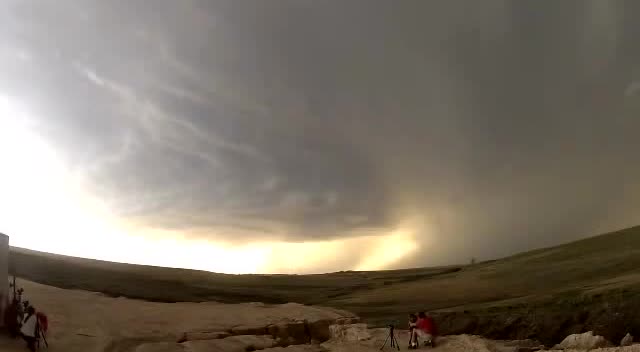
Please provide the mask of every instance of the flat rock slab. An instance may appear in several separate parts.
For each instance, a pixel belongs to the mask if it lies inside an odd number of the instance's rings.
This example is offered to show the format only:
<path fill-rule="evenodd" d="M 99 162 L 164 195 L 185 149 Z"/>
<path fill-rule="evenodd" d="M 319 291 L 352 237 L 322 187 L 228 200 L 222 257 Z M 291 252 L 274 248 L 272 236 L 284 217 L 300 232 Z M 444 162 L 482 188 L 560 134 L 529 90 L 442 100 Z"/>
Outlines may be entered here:
<path fill-rule="evenodd" d="M 281 347 L 269 348 L 260 352 L 328 352 L 328 350 L 320 346 L 316 345 L 294 345 L 296 346 Z"/>
<path fill-rule="evenodd" d="M 225 338 L 231 336 L 231 333 L 227 332 L 186 332 L 181 338 L 178 342 L 182 342 L 200 340 L 207 340 L 220 339 Z"/>
<path fill-rule="evenodd" d="M 233 304 L 223 304 L 214 302 L 198 303 L 163 303 L 108 297 L 100 293 L 76 290 L 67 290 L 18 279 L 18 285 L 25 288 L 25 298 L 34 304 L 37 309 L 46 313 L 49 317 L 50 333 L 48 340 L 52 351 L 77 352 L 101 352 L 108 348 L 120 348 L 122 341 L 126 341 L 128 347 L 131 340 L 141 342 L 125 350 L 132 351 L 136 348 L 152 348 L 143 344 L 164 341 L 207 341 L 213 338 L 217 340 L 225 336 L 221 331 L 233 335 L 268 335 L 268 325 L 289 326 L 287 337 L 294 339 L 288 343 L 302 341 L 301 334 L 293 326 L 302 322 L 302 330 L 305 323 L 310 327 L 304 336 L 308 339 L 309 334 L 326 335 L 324 328 L 328 321 L 346 321 L 357 320 L 352 313 L 331 308 L 309 306 L 293 303 L 278 305 L 266 305 L 259 303 Z M 180 351 L 181 347 L 168 343 L 153 345 L 155 348 Z M 1 351 L 9 350 L 8 346 Z"/>
<path fill-rule="evenodd" d="M 262 350 L 276 346 L 275 340 L 270 336 L 240 335 L 223 339 L 213 340 L 189 341 L 182 344 L 187 352 L 215 352 L 219 351 L 230 352 L 242 352 Z"/>
<path fill-rule="evenodd" d="M 588 350 L 584 349 L 573 349 L 557 350 L 557 349 L 545 351 L 546 352 L 640 352 L 640 345 L 631 345 L 633 346 L 618 347 L 614 347 L 600 348 Z"/>
<path fill-rule="evenodd" d="M 590 350 L 598 348 L 612 347 L 614 345 L 601 336 L 595 335 L 590 331 L 582 334 L 573 334 L 568 336 L 559 344 L 554 347 L 554 349 L 565 349 Z"/>
<path fill-rule="evenodd" d="M 134 352 L 185 352 L 185 346 L 177 343 L 171 342 L 159 342 L 155 343 L 146 343 L 135 347 Z"/>

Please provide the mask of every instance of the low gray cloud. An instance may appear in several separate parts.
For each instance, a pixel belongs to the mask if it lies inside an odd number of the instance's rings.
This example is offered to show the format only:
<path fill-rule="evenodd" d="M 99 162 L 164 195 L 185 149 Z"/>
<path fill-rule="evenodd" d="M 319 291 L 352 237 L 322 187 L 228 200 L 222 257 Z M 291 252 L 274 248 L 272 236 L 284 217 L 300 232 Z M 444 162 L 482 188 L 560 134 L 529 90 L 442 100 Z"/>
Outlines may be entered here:
<path fill-rule="evenodd" d="M 633 186 L 640 173 L 634 154 L 639 150 L 637 85 L 640 51 L 636 43 L 640 28 L 632 14 L 640 8 L 634 1 L 428 1 L 320 1 L 64 1 L 53 2 L 9 1 L 0 14 L 0 73 L 0 94 L 23 99 L 40 118 L 37 130 L 82 178 L 88 190 L 105 201 L 125 220 L 163 229 L 181 230 L 193 236 L 243 243 L 258 240 L 305 241 L 346 238 L 364 233 L 387 233 L 408 218 L 423 215 L 429 227 L 417 229 L 417 241 L 430 244 L 429 255 L 416 255 L 396 265 L 442 264 L 474 257 L 488 258 L 538 246 L 548 245 L 640 222 L 633 210 L 640 204 L 640 188 Z"/>

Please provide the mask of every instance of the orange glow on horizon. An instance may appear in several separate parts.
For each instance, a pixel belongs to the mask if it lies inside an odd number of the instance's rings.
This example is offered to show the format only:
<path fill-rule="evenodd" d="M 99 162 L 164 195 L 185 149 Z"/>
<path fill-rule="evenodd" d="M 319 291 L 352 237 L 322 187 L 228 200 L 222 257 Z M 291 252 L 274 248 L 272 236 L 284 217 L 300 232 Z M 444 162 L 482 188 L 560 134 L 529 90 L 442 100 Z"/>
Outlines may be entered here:
<path fill-rule="evenodd" d="M 386 268 L 417 249 L 412 226 L 401 228 L 388 234 L 350 238 L 341 240 L 301 243 L 263 242 L 236 246 L 204 240 L 186 239 L 183 233 L 134 226 L 124 223 L 102 202 L 84 191 L 77 176 L 62 163 L 51 148 L 30 129 L 28 111 L 11 99 L 0 95 L 0 194 L 0 231 L 9 235 L 12 245 L 45 252 L 127 263 L 196 269 L 226 273 L 269 273 L 282 272 L 295 273 L 322 272 L 327 270 L 329 261 L 357 252 L 362 257 L 354 267 L 339 268 L 339 270 L 373 270 Z"/>

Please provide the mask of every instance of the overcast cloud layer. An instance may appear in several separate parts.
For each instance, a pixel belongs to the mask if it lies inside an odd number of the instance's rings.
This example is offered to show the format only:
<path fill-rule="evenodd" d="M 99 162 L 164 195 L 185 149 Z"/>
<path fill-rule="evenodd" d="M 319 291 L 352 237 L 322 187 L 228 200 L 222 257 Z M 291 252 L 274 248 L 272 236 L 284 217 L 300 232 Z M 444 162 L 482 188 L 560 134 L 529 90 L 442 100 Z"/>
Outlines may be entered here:
<path fill-rule="evenodd" d="M 0 9 L 0 94 L 20 100 L 36 112 L 35 130 L 82 180 L 86 191 L 102 199 L 126 222 L 182 232 L 185 236 L 242 244 L 254 241 L 316 241 L 390 232 L 409 219 L 421 219 L 414 235 L 418 242 L 430 244 L 392 266 L 431 265 L 494 257 L 640 223 L 640 115 L 640 1 L 374 1 L 240 0 L 192 1 L 9 1 Z"/>

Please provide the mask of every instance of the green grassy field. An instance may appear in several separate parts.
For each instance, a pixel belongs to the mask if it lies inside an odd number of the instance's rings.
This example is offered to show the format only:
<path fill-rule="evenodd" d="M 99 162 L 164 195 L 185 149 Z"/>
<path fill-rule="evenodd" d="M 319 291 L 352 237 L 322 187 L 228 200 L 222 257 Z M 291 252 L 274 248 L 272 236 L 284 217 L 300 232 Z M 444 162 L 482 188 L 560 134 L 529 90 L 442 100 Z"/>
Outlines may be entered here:
<path fill-rule="evenodd" d="M 497 260 L 474 265 L 367 272 L 344 272 L 316 275 L 226 275 L 200 271 L 121 264 L 47 254 L 12 248 L 10 259 L 12 270 L 17 276 L 37 282 L 64 288 L 98 291 L 110 295 L 165 302 L 213 300 L 230 303 L 259 301 L 267 303 L 295 302 L 330 306 L 354 311 L 372 324 L 380 326 L 395 320 L 404 322 L 407 312 L 426 310 L 441 312 L 445 328 L 457 332 L 465 330 L 502 337 L 500 331 L 486 333 L 482 319 L 492 322 L 525 318 L 522 328 L 502 327 L 507 330 L 532 329 L 531 324 L 541 324 L 539 316 L 571 317 L 570 322 L 557 329 L 561 332 L 588 329 L 589 317 L 574 318 L 574 311 L 588 309 L 606 314 L 600 307 L 624 304 L 635 305 L 640 297 L 640 261 L 640 226 L 550 248 L 540 249 Z M 448 323 L 447 315 L 454 316 L 460 312 L 473 316 L 477 322 L 470 327 L 456 326 L 461 319 Z M 636 330 L 633 322 L 626 322 L 625 329 Z M 523 337 L 522 330 L 505 335 Z M 557 340 L 554 335 L 545 340 Z"/>

